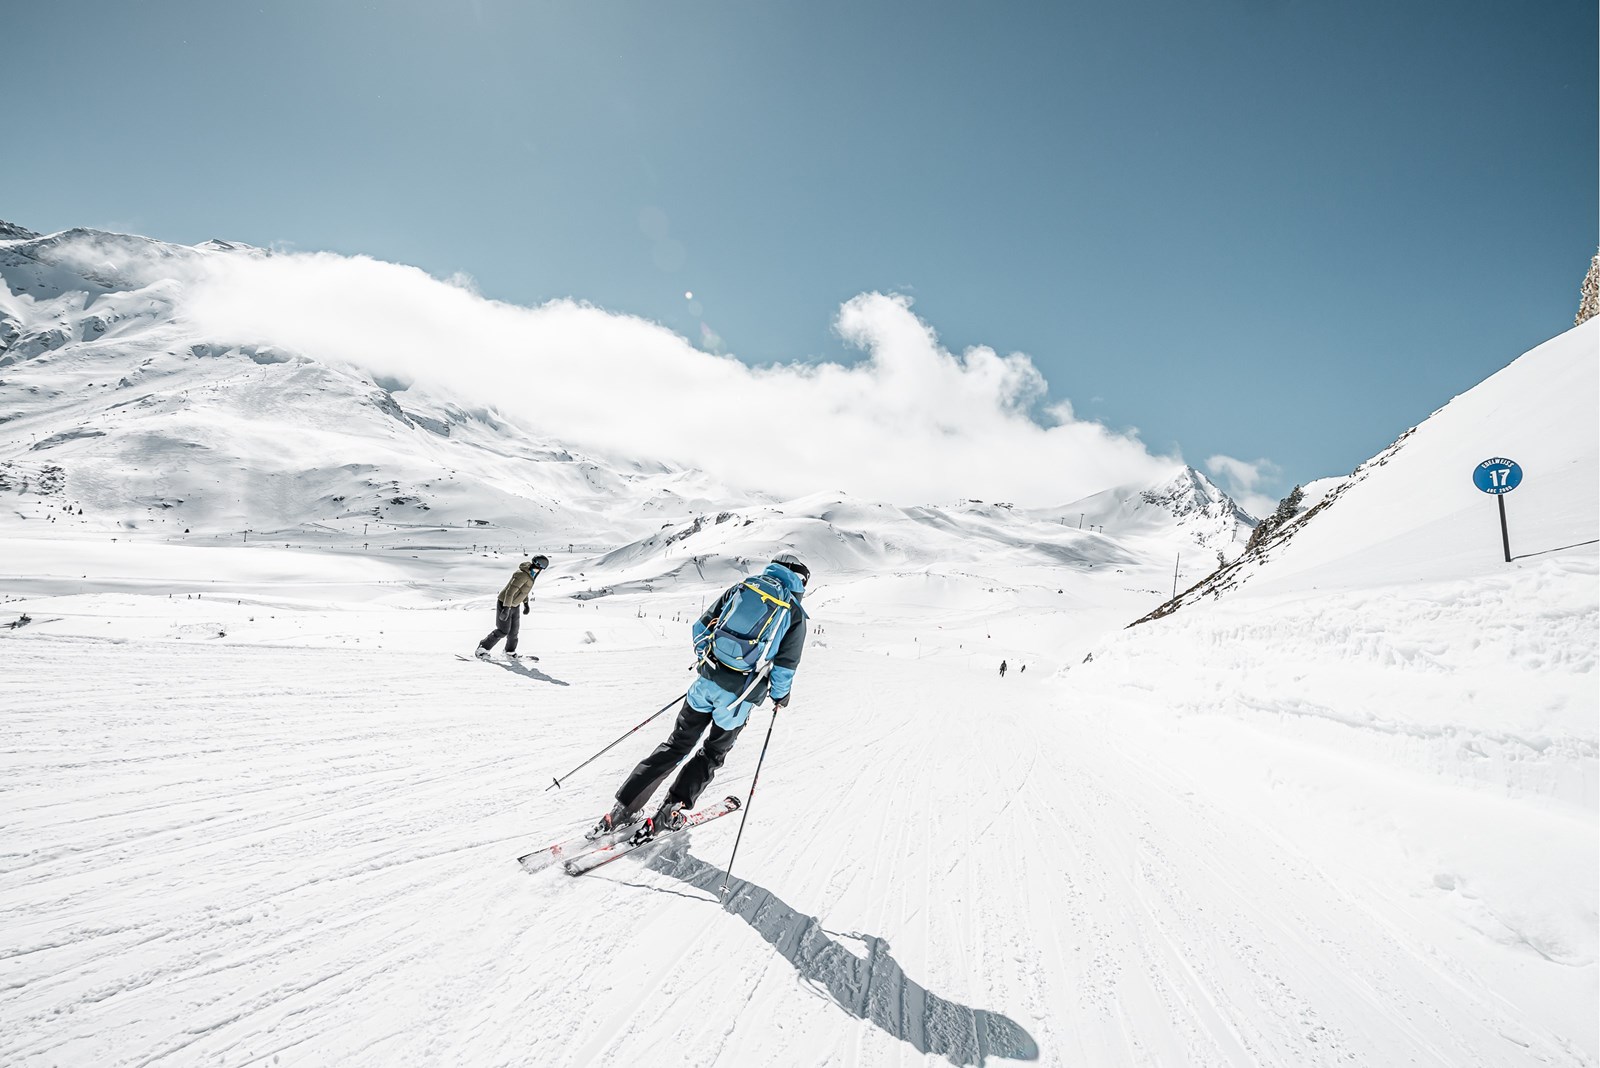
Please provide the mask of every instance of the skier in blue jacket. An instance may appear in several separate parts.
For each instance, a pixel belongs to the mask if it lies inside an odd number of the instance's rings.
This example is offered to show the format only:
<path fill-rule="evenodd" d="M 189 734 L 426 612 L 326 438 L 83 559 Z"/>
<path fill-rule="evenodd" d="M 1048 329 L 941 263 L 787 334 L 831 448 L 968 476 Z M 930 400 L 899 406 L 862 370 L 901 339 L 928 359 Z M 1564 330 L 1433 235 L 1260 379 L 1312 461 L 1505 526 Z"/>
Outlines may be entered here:
<path fill-rule="evenodd" d="M 769 670 L 736 671 L 709 652 L 717 625 L 747 582 L 731 586 L 691 627 L 699 675 L 690 687 L 669 738 L 641 761 L 617 790 L 614 805 L 588 834 L 592 839 L 631 824 L 656 790 L 705 733 L 705 742 L 679 772 L 654 816 L 646 819 L 639 832 L 644 838 L 683 826 L 684 816 L 722 765 L 753 709 L 770 695 L 775 709 L 787 706 L 805 641 L 807 617 L 800 600 L 810 573 L 806 565 L 791 553 L 774 557 L 761 574 L 776 580 L 788 596 L 788 607 L 772 616 L 773 635 L 765 647 L 771 652 Z"/>

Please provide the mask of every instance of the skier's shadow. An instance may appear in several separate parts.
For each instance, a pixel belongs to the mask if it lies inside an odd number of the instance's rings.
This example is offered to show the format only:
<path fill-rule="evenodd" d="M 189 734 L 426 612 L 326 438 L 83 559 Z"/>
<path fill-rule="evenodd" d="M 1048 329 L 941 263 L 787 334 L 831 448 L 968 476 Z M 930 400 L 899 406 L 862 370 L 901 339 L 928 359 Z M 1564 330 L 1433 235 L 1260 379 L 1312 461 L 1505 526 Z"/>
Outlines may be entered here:
<path fill-rule="evenodd" d="M 865 1019 L 920 1052 L 941 1055 L 956 1065 L 982 1066 L 988 1056 L 1037 1061 L 1038 1044 L 1022 1026 L 1004 1015 L 955 1003 L 937 996 L 908 977 L 893 958 L 886 940 L 870 935 L 851 935 L 866 946 L 865 960 L 831 937 L 816 917 L 804 915 L 762 887 L 727 875 L 721 870 L 688 854 L 686 836 L 678 836 L 648 862 L 649 868 L 719 897 L 719 886 L 729 885 L 729 893 L 720 897 L 723 909 L 740 917 L 794 966 L 801 977 L 814 987 L 824 989 L 839 1006 L 857 1018 Z"/>
<path fill-rule="evenodd" d="M 487 662 L 518 675 L 539 681 L 551 683 L 560 686 L 570 686 L 568 682 L 546 675 L 527 661 L 520 660 L 514 661 L 505 661 L 491 660 Z"/>

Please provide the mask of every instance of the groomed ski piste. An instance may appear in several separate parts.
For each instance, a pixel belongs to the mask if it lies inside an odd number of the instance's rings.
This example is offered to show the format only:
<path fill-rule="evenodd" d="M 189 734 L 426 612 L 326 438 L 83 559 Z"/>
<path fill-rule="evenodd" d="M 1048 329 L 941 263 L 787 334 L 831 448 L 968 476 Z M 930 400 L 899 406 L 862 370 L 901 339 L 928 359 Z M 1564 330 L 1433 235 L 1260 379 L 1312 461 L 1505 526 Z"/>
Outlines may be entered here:
<path fill-rule="evenodd" d="M 492 598 L 525 549 L 438 532 L 373 540 L 345 526 L 233 539 L 48 519 L 59 500 L 9 492 L 0 526 L 0 622 L 34 620 L 0 633 L 0 1057 L 8 1065 L 1469 1065 L 1597 1064 L 1597 565 L 1596 322 L 1548 342 L 1450 404 L 1339 486 L 1331 504 L 1209 593 L 1197 589 L 1175 612 L 1128 629 L 1171 595 L 1172 561 L 1130 543 L 988 508 L 933 514 L 824 501 L 777 503 L 759 523 L 713 525 L 685 540 L 525 546 L 553 557 L 521 636 L 539 662 L 461 662 L 490 626 Z M 813 631 L 788 709 L 759 708 L 702 803 L 734 793 L 746 808 L 573 879 L 557 866 L 530 876 L 514 859 L 591 824 L 624 774 L 667 733 L 665 715 L 553 789 L 562 776 L 689 685 L 688 619 L 774 542 L 811 562 Z M 1507 498 L 1514 561 L 1504 563 L 1494 502 L 1470 483 L 1475 462 L 1503 454 L 1523 464 L 1527 480 Z M 772 742 L 754 796 L 748 789 L 768 729 Z M 38 464 L 26 440 L 3 458 Z"/>

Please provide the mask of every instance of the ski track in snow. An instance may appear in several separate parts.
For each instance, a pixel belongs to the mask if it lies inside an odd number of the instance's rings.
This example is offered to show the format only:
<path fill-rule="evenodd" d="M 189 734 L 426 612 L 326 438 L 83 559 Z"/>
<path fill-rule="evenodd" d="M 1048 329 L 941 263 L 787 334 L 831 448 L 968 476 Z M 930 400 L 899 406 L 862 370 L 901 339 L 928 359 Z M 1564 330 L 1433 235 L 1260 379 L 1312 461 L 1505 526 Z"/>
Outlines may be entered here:
<path fill-rule="evenodd" d="M 276 644 L 251 647 L 133 638 L 113 643 L 39 633 L 10 638 L 4 650 L 19 679 L 4 720 L 0 1061 L 9 1064 L 959 1064 L 1456 1065 L 1593 1064 L 1586 1048 L 1538 1026 L 1444 945 L 1421 939 L 1393 894 L 1325 869 L 1298 844 L 1225 797 L 1213 801 L 1172 756 L 1119 733 L 1048 677 L 1000 679 L 958 663 L 813 649 L 790 708 L 779 714 L 726 901 L 717 900 L 739 814 L 580 878 L 520 872 L 513 858 L 593 819 L 624 772 L 665 734 L 666 714 L 554 792 L 547 783 L 629 727 L 684 677 L 682 649 L 657 646 L 548 655 L 541 666 L 567 687 L 443 655 Z M 703 800 L 746 792 L 772 712 L 761 708 Z M 873 679 L 870 700 L 851 683 Z"/>

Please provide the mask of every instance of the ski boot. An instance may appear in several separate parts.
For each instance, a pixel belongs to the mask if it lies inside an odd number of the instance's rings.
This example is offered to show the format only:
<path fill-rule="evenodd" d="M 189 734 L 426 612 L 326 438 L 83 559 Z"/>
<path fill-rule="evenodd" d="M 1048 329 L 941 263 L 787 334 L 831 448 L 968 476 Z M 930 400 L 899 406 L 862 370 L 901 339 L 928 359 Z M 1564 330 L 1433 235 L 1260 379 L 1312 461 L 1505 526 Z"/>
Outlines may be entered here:
<path fill-rule="evenodd" d="M 620 830 L 636 821 L 637 813 L 628 810 L 618 801 L 584 836 L 588 840 L 592 841 Z"/>
<path fill-rule="evenodd" d="M 653 817 L 647 818 L 635 833 L 632 839 L 633 844 L 640 844 L 649 841 L 658 835 L 678 830 L 686 825 L 686 814 L 683 801 L 664 801 Z"/>
<path fill-rule="evenodd" d="M 490 659 L 490 651 L 481 645 L 475 648 L 474 656 L 478 659 L 486 661 Z"/>

